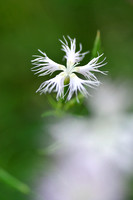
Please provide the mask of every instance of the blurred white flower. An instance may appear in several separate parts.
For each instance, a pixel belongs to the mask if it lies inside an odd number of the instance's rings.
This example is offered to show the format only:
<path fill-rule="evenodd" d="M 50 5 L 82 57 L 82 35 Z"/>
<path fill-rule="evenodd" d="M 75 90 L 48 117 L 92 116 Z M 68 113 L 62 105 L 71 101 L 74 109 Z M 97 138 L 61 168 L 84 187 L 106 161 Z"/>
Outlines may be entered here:
<path fill-rule="evenodd" d="M 127 117 L 115 120 L 104 121 L 96 119 L 80 119 L 68 117 L 66 120 L 66 118 L 60 123 L 58 123 L 51 128 L 51 132 L 55 142 L 59 144 L 59 146 L 54 153 L 54 162 L 53 167 L 48 174 L 44 176 L 40 182 L 39 187 L 39 193 L 42 197 L 42 199 L 55 200 L 89 200 L 87 199 L 96 200 L 122 200 L 126 192 L 126 176 L 132 172 L 133 164 L 133 118 Z"/>
<path fill-rule="evenodd" d="M 110 111 L 105 114 L 107 115 L 100 115 L 100 117 L 83 118 L 72 117 L 70 116 L 66 117 L 59 122 L 49 127 L 49 129 L 54 140 L 59 145 L 53 154 L 55 162 L 53 168 L 46 174 L 44 176 L 40 182 L 39 188 L 39 192 L 43 199 L 54 200 L 89 200 L 87 199 L 96 200 L 121 200 L 125 197 L 127 186 L 127 177 L 130 176 L 133 171 L 133 115 L 124 114 L 124 112 L 119 115 L 110 115 Z M 118 113 L 120 105 L 117 102 L 118 100 L 122 107 L 123 101 L 119 101 L 119 95 L 114 91 L 116 106 L 113 106 L 114 113 Z M 105 96 L 101 97 L 103 105 L 108 98 L 109 90 Z M 94 98 L 95 106 L 97 101 L 97 108 L 102 105 Z M 115 90 L 120 87 L 114 87 Z"/>
<path fill-rule="evenodd" d="M 111 83 L 111 80 L 105 80 L 104 78 L 104 84 L 100 86 L 98 90 L 93 90 L 92 93 L 92 97 L 94 98 L 90 98 L 88 99 L 90 100 L 86 101 L 88 105 L 92 111 L 95 115 L 100 116 L 113 116 L 120 115 L 126 111 L 130 106 L 132 102 L 133 97 L 130 86 L 128 83 L 118 81 L 114 83 Z"/>
<path fill-rule="evenodd" d="M 98 56 L 99 57 L 94 58 L 87 64 L 83 66 L 80 66 L 76 67 L 88 52 L 82 53 L 81 54 L 82 46 L 80 43 L 80 49 L 76 53 L 76 39 L 71 39 L 69 36 L 68 38 L 70 41 L 70 48 L 66 39 L 64 37 L 64 42 L 60 40 L 62 44 L 62 50 L 67 54 L 63 57 L 65 58 L 67 62 L 66 67 L 53 61 L 43 52 L 39 50 L 39 52 L 44 56 L 36 56 L 37 58 L 33 60 L 32 61 L 33 65 L 36 65 L 31 70 L 36 71 L 35 75 L 39 73 L 39 76 L 44 76 L 50 74 L 50 76 L 53 72 L 57 71 L 61 71 L 60 73 L 53 78 L 50 79 L 42 83 L 38 89 L 37 92 L 44 93 L 48 92 L 51 93 L 52 91 L 57 92 L 57 99 L 62 98 L 66 95 L 67 95 L 67 101 L 69 101 L 72 97 L 74 93 L 77 95 L 78 91 L 84 95 L 84 96 L 88 96 L 88 92 L 85 87 L 86 86 L 93 88 L 94 86 L 98 86 L 100 83 L 96 77 L 92 72 L 99 72 L 103 74 L 106 74 L 98 69 L 106 64 L 107 63 L 103 63 L 105 59 L 105 57 L 102 61 L 98 62 L 99 58 L 104 55 L 102 54 Z M 85 80 L 78 77 L 75 73 L 75 72 L 80 74 L 84 76 L 86 78 Z M 64 95 L 64 87 L 68 86 L 67 90 Z M 64 83 L 66 80 L 66 84 Z M 78 102 L 78 97 L 77 100 Z"/>

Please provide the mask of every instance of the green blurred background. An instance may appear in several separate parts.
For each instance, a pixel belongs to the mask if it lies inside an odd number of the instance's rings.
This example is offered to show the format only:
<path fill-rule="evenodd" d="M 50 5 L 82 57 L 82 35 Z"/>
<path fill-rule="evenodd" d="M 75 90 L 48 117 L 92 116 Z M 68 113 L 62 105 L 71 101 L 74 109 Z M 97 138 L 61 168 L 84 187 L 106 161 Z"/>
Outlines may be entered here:
<path fill-rule="evenodd" d="M 0 166 L 18 179 L 30 186 L 32 182 L 38 175 L 38 169 L 42 167 L 45 160 L 38 152 L 39 144 L 38 140 L 43 134 L 45 139 L 44 144 L 47 143 L 47 130 L 45 130 L 45 123 L 47 123 L 47 119 L 42 119 L 41 114 L 48 109 L 48 102 L 45 95 L 41 95 L 34 93 L 45 78 L 34 76 L 31 70 L 31 63 L 32 55 L 38 54 L 37 50 L 38 48 L 47 53 L 50 58 L 58 62 L 62 62 L 63 52 L 60 51 L 60 43 L 58 39 L 68 35 L 73 38 L 76 37 L 78 42 L 81 42 L 83 46 L 83 51 L 91 50 L 93 45 L 97 30 L 99 29 L 101 33 L 102 43 L 103 50 L 108 62 L 107 68 L 110 79 L 132 80 L 133 76 L 133 15 L 133 0 L 74 0 L 25 0 L 21 1 L 15 0 L 6 0 L 0 2 L 0 48 L 1 64 L 0 87 L 0 148 Z M 0 200 L 23 200 L 30 199 L 30 195 L 25 195 L 14 189 L 0 181 Z"/>

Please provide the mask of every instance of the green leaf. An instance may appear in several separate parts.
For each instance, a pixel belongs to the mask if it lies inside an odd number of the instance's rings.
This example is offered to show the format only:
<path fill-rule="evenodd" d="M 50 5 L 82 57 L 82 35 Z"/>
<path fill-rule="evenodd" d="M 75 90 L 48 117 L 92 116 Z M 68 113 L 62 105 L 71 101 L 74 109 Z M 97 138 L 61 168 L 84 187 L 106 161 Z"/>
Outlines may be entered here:
<path fill-rule="evenodd" d="M 76 105 L 80 103 L 77 103 L 77 98 L 75 98 L 77 97 L 73 98 L 64 105 L 64 110 L 66 111 L 70 109 Z M 81 93 L 80 95 L 79 93 L 78 98 L 80 102 L 81 105 L 82 101 L 83 103 L 84 97 Z"/>
<path fill-rule="evenodd" d="M 39 149 L 38 152 L 40 155 L 48 155 L 52 154 L 61 147 L 61 143 L 55 143 L 43 149 Z"/>
<path fill-rule="evenodd" d="M 0 168 L 0 181 L 1 181 L 5 183 L 19 191 L 25 194 L 29 194 L 30 190 L 30 188 L 28 186 L 17 179 L 4 170 L 5 169 Z"/>
<path fill-rule="evenodd" d="M 44 112 L 41 116 L 44 117 L 52 116 L 56 116 L 56 111 L 55 110 L 52 110 Z"/>
<path fill-rule="evenodd" d="M 41 116 L 44 117 L 52 117 L 50 116 L 56 117 L 60 117 L 64 114 L 63 110 L 59 109 L 54 109 L 56 110 L 52 110 L 44 112 Z"/>
<path fill-rule="evenodd" d="M 97 57 L 97 53 L 99 52 L 100 54 L 101 50 L 101 43 L 100 32 L 98 29 L 96 36 L 93 47 L 92 52 L 92 58 Z"/>
<path fill-rule="evenodd" d="M 51 95 L 47 95 L 48 100 L 52 107 L 55 108 L 57 107 L 57 101 L 54 100 Z"/>

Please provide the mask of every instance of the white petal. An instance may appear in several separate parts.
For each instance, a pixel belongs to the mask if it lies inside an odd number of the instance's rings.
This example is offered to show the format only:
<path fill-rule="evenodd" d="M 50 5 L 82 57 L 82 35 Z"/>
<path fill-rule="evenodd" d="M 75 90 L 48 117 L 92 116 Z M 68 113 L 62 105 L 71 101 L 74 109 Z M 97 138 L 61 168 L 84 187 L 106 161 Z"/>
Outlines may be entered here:
<path fill-rule="evenodd" d="M 89 95 L 85 87 L 86 86 L 93 88 L 95 87 L 93 86 L 97 86 L 101 83 L 98 81 L 84 80 L 80 78 L 73 73 L 70 75 L 69 91 L 69 93 L 67 99 L 69 101 L 74 93 L 76 94 L 76 98 L 77 97 L 78 91 L 84 95 L 85 96 Z M 77 100 L 78 102 L 78 97 Z"/>
<path fill-rule="evenodd" d="M 104 55 L 102 53 L 101 55 L 97 57 L 92 59 L 89 63 L 83 66 L 75 67 L 73 70 L 73 72 L 77 72 L 83 75 L 87 78 L 93 80 L 97 80 L 96 76 L 90 71 L 99 72 L 103 74 L 106 75 L 106 73 L 102 71 L 99 70 L 98 68 L 99 68 L 107 64 L 108 63 L 102 63 L 104 62 L 106 58 L 105 58 L 100 62 L 98 63 L 99 58 Z"/>
<path fill-rule="evenodd" d="M 76 41 L 75 37 L 74 39 L 71 39 L 68 35 L 68 39 L 70 40 L 70 48 L 69 45 L 66 39 L 65 38 L 64 36 L 64 41 L 65 39 L 64 43 L 62 40 L 60 40 L 62 44 L 62 50 L 67 54 L 63 57 L 65 57 L 67 61 L 67 67 L 71 67 L 72 66 L 76 63 L 81 61 L 88 52 L 82 53 L 81 54 L 82 46 L 80 43 L 80 47 L 79 51 L 76 52 Z"/>
<path fill-rule="evenodd" d="M 53 78 L 49 80 L 42 83 L 39 88 L 36 92 L 40 92 L 41 94 L 43 93 L 47 93 L 47 92 L 49 93 L 53 91 L 53 92 L 57 92 L 57 99 L 59 99 L 59 97 L 63 97 L 64 95 L 64 83 L 65 77 L 66 77 L 64 72 L 61 72 L 61 73 L 57 75 Z"/>
<path fill-rule="evenodd" d="M 66 69 L 65 66 L 59 64 L 55 62 L 49 58 L 48 58 L 46 54 L 39 50 L 40 53 L 44 55 L 42 56 L 36 56 L 37 58 L 33 60 L 32 59 L 32 64 L 35 65 L 32 69 L 32 71 L 33 71 L 37 72 L 35 74 L 41 73 L 38 75 L 40 76 L 44 76 L 48 74 L 52 74 L 55 71 L 61 70 L 65 70 Z"/>

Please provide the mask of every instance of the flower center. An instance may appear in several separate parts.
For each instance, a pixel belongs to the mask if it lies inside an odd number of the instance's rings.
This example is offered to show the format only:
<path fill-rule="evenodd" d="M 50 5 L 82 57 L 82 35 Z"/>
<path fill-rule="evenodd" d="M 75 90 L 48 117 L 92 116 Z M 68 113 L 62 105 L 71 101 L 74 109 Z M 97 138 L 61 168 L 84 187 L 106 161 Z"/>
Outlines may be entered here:
<path fill-rule="evenodd" d="M 73 72 L 74 67 L 78 65 L 80 63 L 75 63 L 74 65 L 74 63 L 69 61 L 67 64 L 66 73 L 68 76 Z"/>
<path fill-rule="evenodd" d="M 66 71 L 67 75 L 70 75 L 72 70 L 74 66 L 74 63 L 70 61 L 68 62 L 67 63 Z"/>

